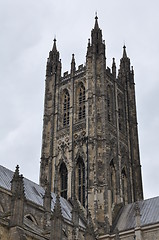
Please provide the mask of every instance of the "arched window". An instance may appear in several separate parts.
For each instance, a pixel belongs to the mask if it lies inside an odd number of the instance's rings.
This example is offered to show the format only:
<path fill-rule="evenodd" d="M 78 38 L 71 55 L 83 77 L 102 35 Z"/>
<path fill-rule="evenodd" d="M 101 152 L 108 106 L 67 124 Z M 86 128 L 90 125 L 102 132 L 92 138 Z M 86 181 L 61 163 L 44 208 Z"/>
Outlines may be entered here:
<path fill-rule="evenodd" d="M 66 199 L 67 199 L 67 183 L 68 173 L 65 163 L 63 162 L 60 167 L 60 192 L 62 197 Z"/>
<path fill-rule="evenodd" d="M 77 185 L 76 183 L 77 189 L 77 193 L 78 199 L 85 208 L 85 166 L 82 158 L 80 157 L 77 162 L 76 171 L 76 177 Z"/>
<path fill-rule="evenodd" d="M 65 91 L 64 93 L 63 104 L 63 125 L 64 127 L 69 125 L 69 115 L 70 101 L 70 96 L 68 92 L 69 91 Z"/>
<path fill-rule="evenodd" d="M 78 110 L 79 108 L 78 113 L 78 117 L 80 121 L 82 119 L 85 118 L 85 87 L 82 85 L 81 84 L 78 94 Z"/>
<path fill-rule="evenodd" d="M 122 172 L 122 184 L 123 198 L 124 203 L 128 203 L 128 195 L 127 194 L 128 192 L 127 179 L 125 167 L 123 168 L 121 174 Z"/>

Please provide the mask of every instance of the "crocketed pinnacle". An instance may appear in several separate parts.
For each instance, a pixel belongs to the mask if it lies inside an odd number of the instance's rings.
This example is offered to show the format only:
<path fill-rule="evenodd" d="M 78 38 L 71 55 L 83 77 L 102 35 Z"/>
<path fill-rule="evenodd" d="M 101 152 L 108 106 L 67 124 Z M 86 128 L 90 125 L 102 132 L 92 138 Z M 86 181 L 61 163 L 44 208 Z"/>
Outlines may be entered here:
<path fill-rule="evenodd" d="M 17 179 L 19 176 L 19 165 L 17 165 L 13 176 L 13 179 Z"/>
<path fill-rule="evenodd" d="M 54 217 L 63 218 L 62 213 L 60 199 L 60 197 L 57 193 L 56 200 L 56 201 L 53 214 Z"/>

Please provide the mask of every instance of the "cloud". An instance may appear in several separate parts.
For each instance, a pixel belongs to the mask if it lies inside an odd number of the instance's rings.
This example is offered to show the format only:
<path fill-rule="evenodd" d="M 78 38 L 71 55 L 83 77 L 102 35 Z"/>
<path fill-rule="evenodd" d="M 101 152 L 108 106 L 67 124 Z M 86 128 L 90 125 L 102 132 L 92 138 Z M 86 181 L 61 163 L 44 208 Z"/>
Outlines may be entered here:
<path fill-rule="evenodd" d="M 158 25 L 159 25 L 158 10 L 159 4 L 157 0 L 153 0 L 153 5 L 150 1 L 136 0 L 130 2 L 126 0 L 113 1 L 101 0 L 97 2 L 96 0 L 81 1 L 65 0 L 54 1 L 34 0 L 23 1 L 17 0 L 13 1 L 7 0 L 0 1 L 0 29 L 1 33 L 0 46 L 0 71 L 1 75 L 0 96 L 0 107 L 1 111 L 0 126 L 1 131 L 0 138 L 0 158 L 1 164 L 13 170 L 18 162 L 21 168 L 21 172 L 27 177 L 37 182 L 38 178 L 41 146 L 42 123 L 46 60 L 51 49 L 54 36 L 56 35 L 57 39 L 57 44 L 63 66 L 63 72 L 70 69 L 71 56 L 74 52 L 77 64 L 78 65 L 85 62 L 85 58 L 87 46 L 87 42 L 91 35 L 91 29 L 93 28 L 95 11 L 98 12 L 100 26 L 103 32 L 103 36 L 106 41 L 107 63 L 111 67 L 112 57 L 116 58 L 117 66 L 122 53 L 122 48 L 124 43 L 126 43 L 128 55 L 131 59 L 131 64 L 134 65 L 136 87 L 141 157 L 143 169 L 145 196 L 148 197 L 159 195 L 156 185 L 159 180 L 158 173 L 158 158 L 159 114 L 158 107 L 159 97 L 158 93 L 159 87 L 159 69 L 157 65 L 159 48 L 158 44 L 159 40 Z"/>

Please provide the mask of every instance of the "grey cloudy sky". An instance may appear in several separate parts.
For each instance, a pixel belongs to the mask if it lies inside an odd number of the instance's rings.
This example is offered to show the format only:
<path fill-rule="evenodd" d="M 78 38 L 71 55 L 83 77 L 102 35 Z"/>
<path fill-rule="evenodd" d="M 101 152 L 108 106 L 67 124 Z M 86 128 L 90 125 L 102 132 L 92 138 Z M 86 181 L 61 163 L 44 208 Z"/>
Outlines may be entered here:
<path fill-rule="evenodd" d="M 99 24 L 103 32 L 103 37 L 106 41 L 107 50 L 107 66 L 111 67 L 112 57 L 116 57 L 117 66 L 121 57 L 123 44 L 125 43 L 127 47 L 127 52 L 135 71 L 136 92 L 139 129 L 140 151 L 141 160 L 143 175 L 144 191 L 145 199 L 159 195 L 159 159 L 158 155 L 159 141 L 159 69 L 158 65 L 159 43 L 159 13 L 158 15 L 159 4 L 159 0 L 134 0 L 132 1 L 124 0 L 60 0 L 56 1 L 52 0 L 0 0 L 0 7 L 0 115 L 0 164 L 14 170 L 16 165 L 19 164 L 21 173 L 26 177 L 38 183 L 41 145 L 45 72 L 46 60 L 51 49 L 54 36 L 56 35 L 58 48 L 63 64 L 63 71 L 69 70 L 72 52 L 76 58 L 76 64 L 79 65 L 85 62 L 87 43 L 91 30 L 94 25 L 94 20 L 95 12 L 98 12 Z"/>

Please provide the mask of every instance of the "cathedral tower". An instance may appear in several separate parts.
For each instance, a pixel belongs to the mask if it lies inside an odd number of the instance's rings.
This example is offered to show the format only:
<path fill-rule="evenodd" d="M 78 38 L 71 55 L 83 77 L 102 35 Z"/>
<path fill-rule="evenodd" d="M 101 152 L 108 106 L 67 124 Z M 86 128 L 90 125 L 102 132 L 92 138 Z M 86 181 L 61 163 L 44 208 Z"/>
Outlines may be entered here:
<path fill-rule="evenodd" d="M 74 54 L 72 55 L 71 68 L 70 72 L 66 72 L 61 77 L 61 63 L 55 40 L 47 62 L 46 73 L 45 103 L 44 110 L 43 134 L 40 177 L 40 183 L 43 187 L 50 186 L 52 191 L 67 199 L 77 200 L 86 211 L 87 216 L 91 213 L 94 225 L 99 235 L 108 232 L 114 221 L 117 211 L 121 205 L 144 199 L 143 198 L 141 171 L 139 152 L 137 122 L 135 96 L 134 71 L 130 64 L 130 60 L 127 56 L 125 45 L 123 48 L 123 55 L 120 61 L 120 67 L 117 75 L 115 60 L 114 58 L 111 69 L 106 66 L 105 43 L 102 37 L 102 31 L 99 27 L 97 15 L 88 45 L 85 66 L 80 65 L 77 69 Z"/>

